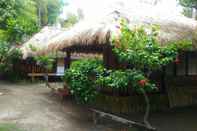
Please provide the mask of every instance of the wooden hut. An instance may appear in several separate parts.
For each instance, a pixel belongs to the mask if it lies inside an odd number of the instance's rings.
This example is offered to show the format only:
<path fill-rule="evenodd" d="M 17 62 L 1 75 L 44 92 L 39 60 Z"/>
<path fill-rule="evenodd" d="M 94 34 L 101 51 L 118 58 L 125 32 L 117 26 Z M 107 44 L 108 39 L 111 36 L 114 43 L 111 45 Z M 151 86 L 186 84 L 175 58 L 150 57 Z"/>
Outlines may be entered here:
<path fill-rule="evenodd" d="M 103 56 L 104 63 L 107 68 L 115 68 L 119 65 L 117 59 L 114 55 L 111 48 L 110 44 L 112 35 L 118 37 L 119 35 L 118 29 L 116 27 L 119 23 L 118 19 L 122 18 L 126 19 L 130 25 L 134 27 L 138 25 L 150 25 L 155 24 L 160 26 L 160 30 L 158 39 L 162 46 L 170 41 L 174 41 L 184 39 L 188 39 L 193 41 L 193 51 L 184 53 L 181 56 L 181 64 L 177 66 L 174 64 L 170 65 L 164 69 L 160 74 L 160 81 L 163 86 L 162 89 L 165 89 L 164 93 L 160 95 L 155 97 L 154 94 L 151 99 L 157 103 L 161 103 L 160 107 L 162 107 L 161 101 L 156 101 L 162 99 L 165 106 L 179 106 L 188 105 L 192 104 L 197 103 L 197 84 L 196 80 L 197 68 L 197 61 L 196 63 L 197 54 L 195 50 L 197 46 L 196 45 L 197 36 L 196 33 L 197 25 L 197 21 L 187 18 L 181 15 L 167 14 L 160 12 L 156 10 L 151 10 L 152 12 L 148 10 L 138 11 L 130 9 L 117 9 L 109 11 L 111 12 L 109 13 L 98 20 L 84 20 L 80 22 L 73 27 L 65 31 L 59 33 L 48 41 L 36 46 L 41 47 L 39 51 L 36 52 L 32 55 L 41 55 L 56 51 L 61 51 L 66 52 L 66 59 L 70 64 L 70 58 L 73 53 L 93 53 L 102 54 Z M 22 48 L 24 58 L 30 55 L 29 43 L 26 43 Z M 133 104 L 126 103 L 125 104 L 126 100 L 122 103 L 116 102 L 124 106 L 128 105 L 132 106 L 140 101 L 139 98 L 136 103 L 134 101 L 138 98 L 129 99 L 128 97 L 123 99 L 128 99 L 127 102 L 133 100 Z M 125 107 L 126 113 L 131 107 Z M 144 107 L 138 107 L 139 110 Z M 116 109 L 122 112 L 122 109 Z M 167 98 L 170 101 L 166 101 Z M 184 91 L 187 90 L 187 93 Z"/>
<path fill-rule="evenodd" d="M 23 44 L 21 49 L 23 53 L 23 57 L 24 59 L 19 62 L 18 63 L 15 68 L 19 69 L 27 75 L 32 77 L 32 81 L 34 78 L 35 77 L 41 77 L 44 75 L 45 69 L 36 63 L 36 62 L 33 58 L 36 54 L 36 52 L 47 48 L 45 45 L 47 43 L 53 38 L 57 36 L 66 31 L 66 29 L 54 27 L 46 26 L 39 32 L 35 34 L 32 38 L 25 43 Z M 66 54 L 66 52 L 62 52 L 58 50 L 52 52 L 50 52 L 46 54 L 51 54 L 55 57 L 55 61 L 53 65 L 53 67 L 50 71 L 49 76 L 53 76 L 57 75 L 58 76 L 62 76 L 64 72 L 65 69 L 69 67 L 70 62 L 71 61 L 67 59 L 69 55 L 70 54 Z M 92 54 L 93 55 L 80 54 L 76 54 L 76 53 L 71 56 L 73 57 L 68 59 L 76 60 L 79 59 L 83 57 L 100 57 Z"/>

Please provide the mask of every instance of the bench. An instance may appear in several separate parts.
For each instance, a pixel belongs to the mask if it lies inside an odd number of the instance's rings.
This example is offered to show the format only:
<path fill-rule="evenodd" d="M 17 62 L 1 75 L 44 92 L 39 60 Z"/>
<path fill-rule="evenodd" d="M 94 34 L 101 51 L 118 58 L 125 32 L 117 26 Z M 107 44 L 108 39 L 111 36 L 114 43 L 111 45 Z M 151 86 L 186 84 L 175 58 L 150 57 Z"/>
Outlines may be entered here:
<path fill-rule="evenodd" d="M 56 76 L 60 77 L 64 75 L 65 68 L 64 65 L 60 64 L 62 65 L 58 64 L 60 65 L 57 65 L 56 73 L 48 73 L 48 77 L 52 76 Z M 31 78 L 32 83 L 35 79 L 35 77 L 43 77 L 47 74 L 45 73 L 39 73 L 31 72 L 33 73 L 28 73 L 28 76 L 31 77 Z"/>
<path fill-rule="evenodd" d="M 45 73 L 28 73 L 28 76 L 32 78 L 31 79 L 32 83 L 35 79 L 35 77 L 44 77 L 45 75 Z M 62 72 L 62 74 L 58 73 L 48 73 L 49 78 L 51 76 L 56 76 L 60 77 L 64 75 Z"/>

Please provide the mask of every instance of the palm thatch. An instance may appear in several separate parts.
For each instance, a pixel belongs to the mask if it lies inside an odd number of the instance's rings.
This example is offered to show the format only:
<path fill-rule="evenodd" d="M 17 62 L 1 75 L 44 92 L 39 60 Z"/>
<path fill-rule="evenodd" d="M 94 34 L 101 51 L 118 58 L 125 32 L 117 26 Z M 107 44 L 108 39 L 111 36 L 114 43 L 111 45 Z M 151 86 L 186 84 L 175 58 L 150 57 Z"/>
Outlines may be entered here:
<path fill-rule="evenodd" d="M 23 44 L 21 48 L 23 55 L 24 58 L 36 55 L 36 51 L 33 51 L 32 47 L 35 48 L 37 49 L 35 50 L 44 50 L 42 49 L 46 48 L 46 43 L 50 41 L 53 37 L 55 37 L 59 35 L 64 31 L 66 30 L 55 28 L 57 27 L 52 27 L 46 26 L 37 33 L 29 40 L 25 43 Z"/>
<path fill-rule="evenodd" d="M 110 10 L 111 12 L 106 15 L 95 20 L 84 20 L 80 22 L 73 27 L 67 30 L 54 32 L 53 31 L 46 33 L 48 36 L 46 41 L 42 35 L 38 34 L 37 38 L 42 39 L 38 42 L 35 41 L 34 38 L 23 45 L 23 53 L 25 57 L 30 55 L 30 51 L 27 45 L 32 44 L 40 48 L 40 50 L 35 53 L 37 55 L 64 49 L 72 46 L 91 45 L 99 45 L 108 43 L 111 36 L 110 34 L 115 34 L 118 38 L 119 34 L 119 29 L 115 28 L 118 24 L 118 19 L 123 18 L 127 20 L 131 26 L 146 25 L 150 25 L 155 24 L 160 26 L 160 31 L 158 39 L 162 45 L 170 41 L 174 41 L 184 39 L 189 39 L 194 41 L 194 48 L 197 38 L 197 21 L 193 20 L 194 19 L 187 18 L 181 15 L 176 15 L 159 11 L 155 9 L 139 10 L 134 10 L 130 8 L 126 9 L 121 8 L 121 9 Z"/>

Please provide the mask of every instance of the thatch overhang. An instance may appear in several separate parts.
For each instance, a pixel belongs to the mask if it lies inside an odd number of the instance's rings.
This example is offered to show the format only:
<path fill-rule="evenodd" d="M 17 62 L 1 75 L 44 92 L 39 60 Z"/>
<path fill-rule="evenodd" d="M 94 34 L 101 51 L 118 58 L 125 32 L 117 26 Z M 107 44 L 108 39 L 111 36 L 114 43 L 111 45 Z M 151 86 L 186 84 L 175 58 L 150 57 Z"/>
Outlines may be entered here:
<path fill-rule="evenodd" d="M 25 43 L 24 43 L 20 49 L 21 49 L 23 56 L 23 58 L 25 58 L 37 55 L 37 52 L 41 50 L 46 49 L 46 43 L 50 41 L 53 37 L 55 37 L 59 35 L 65 31 L 64 29 L 60 29 L 55 27 L 46 26 L 40 30 L 41 31 L 33 35 L 33 37 Z M 33 51 L 31 47 L 36 48 L 37 51 Z"/>
<path fill-rule="evenodd" d="M 141 25 L 151 25 L 155 24 L 160 26 L 159 36 L 158 39 L 162 45 L 169 42 L 169 41 L 173 41 L 185 39 L 193 40 L 193 47 L 196 48 L 197 46 L 197 21 L 183 16 L 181 15 L 177 15 L 165 14 L 165 12 L 157 12 L 156 10 L 148 11 L 149 10 L 138 11 L 130 9 L 122 9 L 120 10 L 115 10 L 105 16 L 101 19 L 93 20 L 84 20 L 80 22 L 73 27 L 67 30 L 61 31 L 57 33 L 53 36 L 48 37 L 50 40 L 43 41 L 45 45 L 41 47 L 39 43 L 32 43 L 41 49 L 33 55 L 39 55 L 46 54 L 50 52 L 60 51 L 82 52 L 86 53 L 91 52 L 102 52 L 102 49 L 106 47 L 102 46 L 105 45 L 110 44 L 110 39 L 112 35 L 118 37 L 120 33 L 116 27 L 119 22 L 117 21 L 121 18 L 127 19 L 132 28 L 133 27 Z M 24 44 L 23 53 L 25 57 L 29 55 L 29 50 L 27 45 L 29 45 L 31 40 Z"/>

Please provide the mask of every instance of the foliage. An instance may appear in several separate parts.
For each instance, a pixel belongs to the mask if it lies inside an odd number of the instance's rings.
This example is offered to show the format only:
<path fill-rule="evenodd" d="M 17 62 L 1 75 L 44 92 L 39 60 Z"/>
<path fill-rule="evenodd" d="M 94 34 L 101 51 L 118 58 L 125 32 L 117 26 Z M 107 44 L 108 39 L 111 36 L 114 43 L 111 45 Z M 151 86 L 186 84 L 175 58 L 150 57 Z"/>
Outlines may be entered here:
<path fill-rule="evenodd" d="M 183 10 L 183 14 L 186 16 L 191 17 L 195 17 L 196 19 L 197 15 L 194 11 L 193 13 L 193 9 L 197 10 L 197 1 L 195 0 L 179 0 L 179 3 L 184 7 Z M 193 14 L 194 13 L 196 14 Z"/>
<path fill-rule="evenodd" d="M 51 69 L 52 69 L 54 61 L 54 57 L 49 55 L 44 55 L 40 56 L 35 56 L 34 58 L 38 65 L 40 65 L 46 69 L 47 71 Z"/>
<path fill-rule="evenodd" d="M 196 8 L 197 10 L 197 1 L 195 0 L 179 0 L 180 4 L 183 6 L 192 8 Z"/>
<path fill-rule="evenodd" d="M 53 24 L 55 23 L 57 18 L 61 11 L 62 7 L 62 5 L 63 5 L 61 0 L 33 0 L 36 4 L 37 11 L 38 21 L 38 25 L 40 26 L 44 26 L 48 24 Z"/>
<path fill-rule="evenodd" d="M 16 48 L 11 46 L 11 44 L 4 42 L 0 42 L 0 73 L 4 75 L 5 76 L 11 75 L 12 73 L 12 77 L 8 78 L 13 80 L 14 80 L 14 79 L 18 73 L 17 71 L 13 69 L 15 63 L 21 58 L 21 54 L 20 50 Z"/>
<path fill-rule="evenodd" d="M 102 63 L 100 60 L 96 59 L 85 59 L 83 60 L 79 60 L 72 63 L 70 68 L 65 71 L 64 78 L 63 78 L 69 86 L 70 92 L 76 97 L 78 101 L 84 103 L 88 102 L 92 102 L 97 94 L 96 87 L 113 88 L 117 89 L 126 88 L 132 88 L 138 92 L 140 92 L 140 87 L 147 91 L 151 91 L 156 88 L 154 84 L 150 83 L 143 74 L 144 73 L 134 70 L 129 70 L 131 69 L 125 70 L 109 70 L 103 67 Z"/>
<path fill-rule="evenodd" d="M 9 37 L 8 34 L 8 32 L 4 30 L 0 29 L 0 41 L 7 41 Z"/>
<path fill-rule="evenodd" d="M 7 19 L 14 16 L 16 12 L 15 11 L 13 8 L 14 8 L 14 1 L 16 0 L 1 0 L 0 5 L 0 28 L 5 28 Z"/>
<path fill-rule="evenodd" d="M 66 70 L 65 74 L 63 79 L 64 79 L 69 86 L 70 92 L 75 96 L 78 101 L 84 103 L 93 101 L 95 97 L 96 93 L 95 85 L 95 81 L 90 77 L 95 75 L 92 74 L 95 74 L 95 69 L 99 67 L 99 65 L 100 67 L 102 62 L 98 60 L 90 59 L 86 59 L 82 60 L 76 61 L 72 63 L 70 68 Z"/>
<path fill-rule="evenodd" d="M 33 34 L 33 33 L 37 31 L 37 26 L 36 21 L 37 23 L 36 12 L 35 3 L 31 0 L 7 0 L 0 3 L 0 10 L 1 10 L 3 14 L 0 17 L 0 30 L 7 33 L 2 35 L 0 34 L 3 39 L 8 41 L 12 43 L 13 42 L 17 43 L 21 41 L 24 36 Z"/>
<path fill-rule="evenodd" d="M 45 68 L 48 73 L 48 70 L 52 69 L 55 58 L 54 57 L 52 54 L 47 54 L 49 55 L 40 55 L 32 57 L 34 58 L 34 59 L 37 63 L 39 65 Z M 39 49 L 30 44 L 29 47 L 33 52 L 40 50 Z"/>
<path fill-rule="evenodd" d="M 184 15 L 190 18 L 192 18 L 192 8 L 190 8 L 184 7 L 183 9 L 183 13 L 182 11 L 183 15 Z"/>
<path fill-rule="evenodd" d="M 71 27 L 72 26 L 78 22 L 79 21 L 79 17 L 73 14 L 69 14 L 68 13 L 67 18 L 66 20 L 61 20 L 61 25 L 65 28 Z"/>
<path fill-rule="evenodd" d="M 62 7 L 63 3 L 62 4 L 61 0 L 48 0 L 48 4 L 47 8 L 48 12 L 48 24 L 54 24 L 56 21 L 58 16 L 61 12 Z"/>
<path fill-rule="evenodd" d="M 7 40 L 11 42 L 14 42 L 19 43 L 21 40 L 26 39 L 24 38 L 31 35 L 35 32 L 37 32 L 38 28 L 39 27 L 35 26 L 35 23 L 33 23 L 28 20 L 26 20 L 23 18 L 18 17 L 18 19 L 9 19 L 7 23 L 7 28 L 8 38 Z"/>
<path fill-rule="evenodd" d="M 20 74 L 16 71 L 18 70 L 13 70 L 13 67 L 15 63 L 14 61 L 19 59 L 20 55 L 20 54 L 17 48 L 16 50 L 13 46 L 19 44 L 26 40 L 33 34 L 39 30 L 39 20 L 37 19 L 43 19 L 47 18 L 45 25 L 48 24 L 52 24 L 56 22 L 56 19 L 59 14 L 61 10 L 61 0 L 1 0 L 0 5 L 0 41 L 6 41 L 4 42 L 0 42 L 0 73 L 2 74 L 10 75 L 9 78 L 15 78 L 15 74 Z M 36 58 L 40 63 L 44 64 L 46 68 L 49 68 L 52 60 L 49 56 L 44 56 Z M 45 12 L 38 12 L 38 10 L 46 10 L 44 9 L 48 10 Z M 43 13 L 42 17 L 39 13 Z M 37 2 L 42 2 L 40 3 Z"/>
<path fill-rule="evenodd" d="M 156 26 L 147 27 L 143 26 L 139 27 L 135 27 L 133 30 L 129 28 L 128 24 L 123 20 L 121 20 L 120 26 L 120 30 L 121 34 L 119 39 L 116 38 L 112 40 L 112 44 L 114 47 L 113 51 L 118 57 L 121 62 L 127 62 L 135 68 L 135 69 L 140 70 L 150 70 L 150 71 L 159 69 L 163 66 L 166 65 L 171 62 L 175 59 L 178 53 L 178 51 L 190 47 L 191 43 L 190 41 L 185 40 L 174 42 L 169 43 L 164 46 L 160 46 L 160 45 L 157 39 L 158 33 L 158 27 Z"/>
<path fill-rule="evenodd" d="M 25 40 L 34 33 L 38 31 L 40 27 L 49 24 L 53 24 L 55 23 L 57 18 L 60 13 L 61 9 L 61 4 L 62 6 L 61 0 L 1 0 L 0 4 L 0 38 L 9 42 L 14 43 L 20 43 L 20 42 Z M 5 32 L 4 34 L 2 33 L 1 32 Z"/>
<path fill-rule="evenodd" d="M 162 69 L 160 68 L 174 61 L 177 61 L 178 53 L 180 51 L 182 51 L 190 48 L 192 43 L 188 40 L 184 40 L 173 42 L 168 43 L 164 46 L 160 46 L 158 39 L 157 41 L 158 33 L 158 29 L 160 29 L 156 26 L 150 26 L 146 27 L 144 26 L 136 27 L 133 29 L 130 28 L 128 24 L 125 20 L 121 20 L 120 24 L 121 25 L 116 27 L 120 30 L 120 36 L 117 40 L 117 38 L 113 38 L 112 41 L 113 50 L 114 52 L 117 56 L 120 62 L 127 62 L 134 70 L 127 71 L 128 75 L 123 73 L 119 72 L 119 75 L 122 74 L 121 78 L 117 76 L 121 82 L 125 80 L 127 84 L 129 79 L 130 82 L 132 82 L 132 86 L 139 90 L 138 86 L 139 84 L 139 79 L 134 79 L 139 77 L 143 78 L 140 83 L 143 85 L 149 85 L 145 88 L 145 91 L 149 91 L 153 89 L 155 89 L 155 85 L 153 84 L 148 83 L 148 78 L 152 71 Z M 108 79 L 112 79 L 118 82 L 119 82 L 117 78 L 112 76 Z M 126 78 L 128 77 L 123 77 L 124 74 L 126 76 L 131 77 L 127 79 Z M 126 83 L 125 86 L 127 86 Z M 137 71 L 138 73 L 135 72 Z M 147 83 L 149 84 L 144 84 Z"/>
<path fill-rule="evenodd" d="M 108 71 L 107 75 L 101 75 L 97 78 L 96 83 L 99 87 L 105 87 L 103 88 L 109 87 L 107 88 L 124 89 L 131 88 L 140 93 L 141 93 L 140 87 L 141 88 L 142 88 L 146 91 L 151 91 L 155 89 L 157 89 L 156 88 L 155 84 L 153 84 L 146 78 L 142 72 L 135 70 L 128 69 L 126 70 L 122 70 Z"/>

